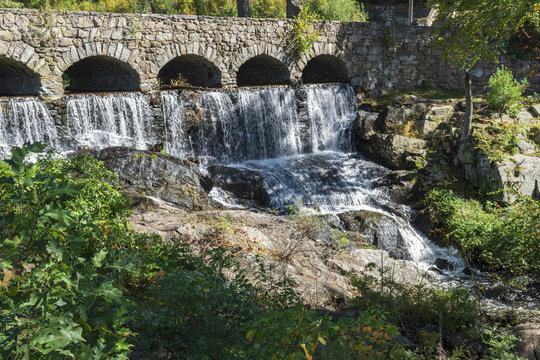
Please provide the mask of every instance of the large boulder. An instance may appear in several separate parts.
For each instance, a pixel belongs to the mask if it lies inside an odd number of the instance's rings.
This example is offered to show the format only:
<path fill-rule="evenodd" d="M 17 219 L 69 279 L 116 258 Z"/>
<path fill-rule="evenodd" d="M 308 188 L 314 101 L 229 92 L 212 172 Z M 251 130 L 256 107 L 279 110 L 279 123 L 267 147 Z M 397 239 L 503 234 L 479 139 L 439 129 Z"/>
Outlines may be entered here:
<path fill-rule="evenodd" d="M 339 219 L 342 221 L 348 231 L 359 233 L 363 235 L 364 240 L 376 247 L 385 250 L 394 258 L 407 260 L 411 258 L 405 241 L 402 234 L 403 225 L 397 219 L 382 212 L 366 209 L 338 214 Z"/>
<path fill-rule="evenodd" d="M 383 123 L 383 130 L 387 133 L 393 133 L 399 130 L 408 122 L 416 116 L 415 112 L 405 107 L 399 107 L 388 106 L 384 114 Z"/>
<path fill-rule="evenodd" d="M 427 111 L 423 117 L 419 122 L 418 127 L 421 134 L 425 136 L 431 135 L 438 128 L 441 123 L 444 123 L 450 120 L 454 114 L 454 107 L 451 105 L 445 105 L 443 106 L 439 106 L 433 107 Z"/>
<path fill-rule="evenodd" d="M 425 158 L 426 154 L 426 140 L 410 138 L 401 135 L 375 134 L 369 138 L 367 142 L 361 145 L 365 154 L 379 161 L 384 165 L 393 169 L 401 169 L 408 170 L 415 169 L 417 163 Z"/>
<path fill-rule="evenodd" d="M 462 151 L 459 155 L 460 160 L 465 170 L 465 176 L 473 185 L 478 186 L 483 192 L 495 192 L 494 199 L 498 201 L 511 202 L 517 198 L 518 194 L 530 196 L 536 199 L 540 199 L 540 158 L 521 154 L 511 156 L 501 161 L 493 161 L 489 159 L 483 154 L 476 151 Z M 500 193 L 497 191 L 503 189 Z"/>
<path fill-rule="evenodd" d="M 182 208 L 190 210 L 197 210 L 213 208 L 213 203 L 207 196 L 213 185 L 211 181 L 200 173 L 198 165 L 186 160 L 182 160 L 167 154 L 136 150 L 123 147 L 113 147 L 93 152 L 91 155 L 104 162 L 105 167 L 118 174 L 125 192 L 136 200 L 150 196 Z"/>
<path fill-rule="evenodd" d="M 241 168 L 217 165 L 211 166 L 207 169 L 215 186 L 233 194 L 243 205 L 252 206 L 267 206 L 269 203 L 269 195 L 265 189 L 263 176 L 257 171 Z"/>
<path fill-rule="evenodd" d="M 513 328 L 514 332 L 521 341 L 516 344 L 515 349 L 520 356 L 526 359 L 540 360 L 540 322 L 530 322 L 518 325 Z"/>

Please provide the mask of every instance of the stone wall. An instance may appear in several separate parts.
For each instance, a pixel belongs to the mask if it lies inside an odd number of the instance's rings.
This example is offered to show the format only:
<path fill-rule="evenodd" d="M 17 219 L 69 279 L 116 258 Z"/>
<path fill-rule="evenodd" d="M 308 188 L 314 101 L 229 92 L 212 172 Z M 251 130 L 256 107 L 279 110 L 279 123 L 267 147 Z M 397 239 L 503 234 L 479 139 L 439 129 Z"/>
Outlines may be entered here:
<path fill-rule="evenodd" d="M 138 85 L 144 93 L 158 88 L 158 73 L 168 62 L 182 55 L 197 55 L 207 60 L 220 70 L 222 86 L 236 86 L 237 74 L 242 64 L 257 55 L 268 55 L 285 64 L 290 72 L 290 83 L 297 83 L 302 76 L 302 70 L 312 58 L 321 55 L 330 55 L 341 61 L 347 67 L 349 80 L 353 86 L 374 96 L 398 88 L 409 88 L 428 83 L 435 87 L 462 88 L 462 73 L 440 64 L 441 51 L 432 48 L 429 27 L 392 25 L 377 22 L 359 23 L 321 22 L 319 26 L 322 35 L 309 54 L 297 60 L 292 56 L 288 45 L 292 27 L 291 20 L 279 19 L 223 18 L 195 16 L 42 11 L 22 9 L 0 9 L 0 64 L 11 59 L 24 64 L 41 78 L 40 95 L 46 99 L 57 99 L 63 95 L 62 75 L 72 65 L 83 59 L 91 57 L 109 57 L 128 64 L 140 77 Z M 494 66 L 479 66 L 473 73 L 480 86 L 485 84 Z"/>

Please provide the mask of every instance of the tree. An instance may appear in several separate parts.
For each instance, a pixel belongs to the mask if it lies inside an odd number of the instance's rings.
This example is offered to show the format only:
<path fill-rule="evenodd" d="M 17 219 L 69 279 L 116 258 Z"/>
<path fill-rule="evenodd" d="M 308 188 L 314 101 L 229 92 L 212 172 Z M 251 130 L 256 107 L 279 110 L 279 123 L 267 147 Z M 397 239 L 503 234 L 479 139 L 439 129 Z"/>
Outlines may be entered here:
<path fill-rule="evenodd" d="M 241 17 L 249 17 L 251 16 L 250 11 L 250 7 L 249 0 L 237 0 L 237 4 L 238 16 Z"/>
<path fill-rule="evenodd" d="M 302 0 L 287 0 L 287 18 L 293 18 L 298 16 L 301 10 L 302 6 Z"/>
<path fill-rule="evenodd" d="M 465 70 L 466 108 L 466 118 L 463 125 L 462 142 L 469 138 L 471 128 L 473 111 L 471 78 L 470 71 L 478 61 L 483 60 L 497 62 L 497 57 L 504 48 L 508 39 L 527 23 L 539 28 L 539 16 L 540 0 L 429 0 L 429 6 L 438 6 L 439 12 L 437 18 L 441 25 L 436 28 L 440 41 L 444 44 L 443 59 Z"/>

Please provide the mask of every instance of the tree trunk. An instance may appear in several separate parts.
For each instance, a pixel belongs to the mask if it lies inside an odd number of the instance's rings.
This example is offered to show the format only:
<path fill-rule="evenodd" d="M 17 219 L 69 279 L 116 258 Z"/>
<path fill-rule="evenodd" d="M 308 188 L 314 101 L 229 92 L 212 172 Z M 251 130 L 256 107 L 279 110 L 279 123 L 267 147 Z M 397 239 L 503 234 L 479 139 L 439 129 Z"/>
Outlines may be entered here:
<path fill-rule="evenodd" d="M 246 17 L 246 18 L 251 16 L 250 11 L 250 7 L 249 0 L 237 0 L 237 4 L 238 16 L 241 17 Z"/>
<path fill-rule="evenodd" d="M 473 102 L 472 87 L 470 73 L 468 70 L 465 75 L 466 105 L 466 112 L 464 121 L 462 131 L 461 141 L 466 141 L 471 133 L 473 114 Z"/>
<path fill-rule="evenodd" d="M 155 4 L 155 0 L 149 0 L 150 5 L 151 9 L 151 11 L 153 14 L 156 13 Z"/>
<path fill-rule="evenodd" d="M 287 0 L 287 18 L 292 18 L 297 17 L 300 13 L 302 6 L 302 0 Z"/>
<path fill-rule="evenodd" d="M 412 25 L 414 18 L 414 0 L 409 0 L 408 17 L 408 24 L 411 25 Z"/>

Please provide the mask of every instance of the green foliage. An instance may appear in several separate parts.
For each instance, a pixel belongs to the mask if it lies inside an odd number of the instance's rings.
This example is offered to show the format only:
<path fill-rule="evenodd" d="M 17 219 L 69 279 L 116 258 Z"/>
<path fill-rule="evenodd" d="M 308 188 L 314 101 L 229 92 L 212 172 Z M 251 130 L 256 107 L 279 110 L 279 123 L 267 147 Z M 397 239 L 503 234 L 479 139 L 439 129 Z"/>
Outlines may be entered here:
<path fill-rule="evenodd" d="M 286 1 L 280 0 L 250 0 L 250 4 L 251 16 L 257 18 L 286 18 Z"/>
<path fill-rule="evenodd" d="M 493 326 L 484 330 L 483 342 L 489 347 L 489 352 L 486 358 L 488 360 L 526 360 L 514 353 L 513 349 L 514 345 L 518 339 L 516 336 L 512 335 L 508 329 L 498 329 L 497 326 Z"/>
<path fill-rule="evenodd" d="M 521 198 L 511 205 L 504 207 L 488 202 L 483 204 L 476 200 L 465 199 L 451 190 L 431 190 L 427 195 L 425 200 L 426 210 L 432 215 L 440 234 L 449 241 L 456 244 L 460 247 L 462 254 L 470 264 L 489 270 L 495 270 L 499 271 L 507 276 L 525 274 L 530 274 L 540 278 L 540 203 L 529 198 Z"/>
<path fill-rule="evenodd" d="M 381 266 L 378 270 L 378 277 L 366 272 L 353 276 L 351 280 L 353 285 L 358 289 L 359 297 L 354 301 L 363 309 L 368 309 L 374 306 L 380 306 L 388 313 L 388 317 L 391 322 L 405 326 L 408 332 L 412 333 L 430 324 L 439 326 L 439 318 L 442 313 L 442 329 L 447 333 L 454 333 L 468 327 L 478 318 L 479 312 L 478 306 L 468 290 L 464 288 L 454 288 L 447 290 L 442 290 L 420 283 L 416 285 L 400 283 L 393 278 L 394 269 Z M 378 267 L 372 262 L 369 266 L 373 269 Z"/>
<path fill-rule="evenodd" d="M 490 77 L 488 90 L 486 98 L 489 107 L 492 109 L 502 113 L 507 112 L 516 113 L 521 98 L 524 91 L 528 85 L 528 81 L 524 79 L 520 82 L 515 79 L 511 71 L 502 66 Z"/>
<path fill-rule="evenodd" d="M 306 11 L 312 14 L 317 18 L 323 20 L 332 20 L 348 22 L 364 22 L 368 20 L 368 15 L 365 11 L 363 5 L 355 0 L 304 0 L 303 5 Z"/>
<path fill-rule="evenodd" d="M 318 311 L 309 310 L 300 305 L 282 310 L 271 310 L 261 315 L 246 325 L 247 334 L 246 338 L 250 341 L 251 345 L 246 354 L 251 359 L 354 359 L 391 359 L 399 347 L 395 340 L 399 333 L 397 327 L 387 322 L 385 313 L 376 307 L 358 313 L 356 317 L 351 317 L 334 320 L 327 312 L 321 315 Z"/>
<path fill-rule="evenodd" d="M 504 49 L 506 41 L 528 22 L 537 29 L 539 25 L 538 0 L 499 0 L 495 1 L 485 0 L 429 0 L 428 6 L 438 6 L 439 12 L 438 19 L 442 25 L 434 29 L 439 36 L 445 59 L 466 69 L 471 69 L 480 59 L 492 61 L 496 61 L 497 55 Z"/>
<path fill-rule="evenodd" d="M 526 135 L 523 127 L 517 124 L 510 124 L 502 122 L 490 121 L 488 125 L 474 132 L 475 138 L 477 142 L 476 147 L 484 152 L 490 160 L 497 161 L 503 160 L 510 155 L 514 155 L 518 153 L 519 149 L 518 147 L 519 139 L 518 135 Z"/>
<path fill-rule="evenodd" d="M 108 217 L 117 215 L 113 198 L 109 204 L 105 198 L 101 204 L 108 208 L 104 212 L 93 209 L 76 213 L 71 206 L 89 202 L 93 180 L 99 179 L 103 174 L 81 164 L 73 165 L 73 172 L 46 173 L 47 160 L 43 160 L 34 165 L 28 165 L 24 160 L 29 153 L 42 151 L 45 146 L 34 144 L 12 150 L 12 159 L 5 162 L 10 165 L 10 172 L 0 179 L 1 195 L 0 203 L 1 265 L 3 272 L 0 302 L 2 321 L 0 325 L 0 353 L 3 359 L 39 358 L 44 359 L 126 359 L 130 347 L 126 341 L 131 332 L 123 325 L 126 302 L 119 290 L 109 276 L 112 260 L 112 242 L 108 226 L 116 227 L 120 224 L 107 222 L 101 215 L 106 212 Z M 84 167 L 84 174 L 74 172 Z"/>
<path fill-rule="evenodd" d="M 321 33 L 313 28 L 316 26 L 316 16 L 304 7 L 299 15 L 295 19 L 293 29 L 292 48 L 294 56 L 298 58 L 305 54 L 309 54 L 312 50 L 312 46 L 320 39 Z"/>

